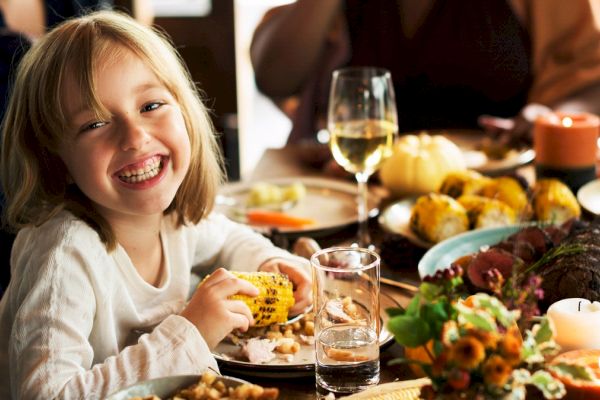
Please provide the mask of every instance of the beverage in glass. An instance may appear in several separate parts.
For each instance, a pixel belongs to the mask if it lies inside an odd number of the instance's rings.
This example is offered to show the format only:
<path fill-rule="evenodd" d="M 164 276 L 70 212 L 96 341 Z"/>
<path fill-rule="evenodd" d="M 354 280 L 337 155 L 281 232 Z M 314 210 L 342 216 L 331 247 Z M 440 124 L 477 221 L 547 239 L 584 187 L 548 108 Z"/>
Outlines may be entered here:
<path fill-rule="evenodd" d="M 324 397 L 331 393 L 342 396 L 360 391 L 379 383 L 379 337 L 380 325 L 379 302 L 379 283 L 380 257 L 371 250 L 355 247 L 334 247 L 316 252 L 311 258 L 314 286 L 316 373 L 317 394 Z"/>
<path fill-rule="evenodd" d="M 358 245 L 363 248 L 371 245 L 367 227 L 368 216 L 367 193 L 367 182 L 370 177 L 392 153 L 394 139 L 398 129 L 396 105 L 394 91 L 390 72 L 382 68 L 366 67 L 349 67 L 334 71 L 329 97 L 328 116 L 328 129 L 330 133 L 330 147 L 335 161 L 347 171 L 355 175 L 358 185 Z"/>

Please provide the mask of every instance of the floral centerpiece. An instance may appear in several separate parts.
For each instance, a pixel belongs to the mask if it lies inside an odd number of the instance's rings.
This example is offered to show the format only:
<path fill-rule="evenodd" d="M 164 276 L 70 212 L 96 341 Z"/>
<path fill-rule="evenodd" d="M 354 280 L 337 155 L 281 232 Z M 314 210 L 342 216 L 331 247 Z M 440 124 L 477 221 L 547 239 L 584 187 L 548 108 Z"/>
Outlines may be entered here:
<path fill-rule="evenodd" d="M 449 269 L 436 272 L 435 276 L 425 278 L 416 295 L 406 309 L 396 308 L 386 310 L 390 316 L 388 328 L 394 335 L 397 342 L 405 347 L 406 358 L 396 359 L 393 363 L 415 363 L 431 381 L 431 385 L 424 387 L 421 392 L 422 399 L 525 399 L 527 388 L 538 391 L 547 399 L 562 398 L 566 393 L 564 385 L 557 377 L 564 376 L 584 380 L 594 380 L 593 372 L 586 366 L 561 363 L 549 364 L 545 362 L 560 350 L 554 341 L 551 325 L 545 318 L 539 318 L 539 322 L 530 329 L 520 329 L 518 323 L 523 313 L 529 317 L 537 312 L 536 299 L 542 295 L 539 288 L 540 279 L 532 274 L 526 279 L 510 279 L 506 282 L 492 271 L 489 278 L 494 293 L 478 293 L 465 298 L 461 290 L 463 270 L 459 265 L 453 264 Z"/>

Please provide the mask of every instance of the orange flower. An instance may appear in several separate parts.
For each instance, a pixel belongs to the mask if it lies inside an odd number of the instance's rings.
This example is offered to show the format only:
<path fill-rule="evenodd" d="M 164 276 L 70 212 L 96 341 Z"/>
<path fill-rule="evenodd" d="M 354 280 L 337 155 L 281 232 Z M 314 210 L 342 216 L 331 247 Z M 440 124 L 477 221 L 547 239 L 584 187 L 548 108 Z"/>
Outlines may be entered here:
<path fill-rule="evenodd" d="M 498 334 L 495 332 L 491 332 L 479 329 L 468 329 L 468 335 L 473 336 L 483 344 L 486 349 L 492 349 L 492 350 L 496 349 L 498 341 Z"/>
<path fill-rule="evenodd" d="M 502 386 L 506 383 L 510 376 L 512 371 L 511 367 L 501 356 L 497 355 L 493 355 L 483 364 L 483 374 L 484 380 L 486 384 L 493 384 L 497 386 Z"/>
<path fill-rule="evenodd" d="M 521 355 L 522 339 L 517 327 L 511 327 L 501 339 L 499 345 L 499 349 L 506 362 L 508 362 L 511 366 L 515 366 L 519 364 L 521 360 Z"/>
<path fill-rule="evenodd" d="M 458 339 L 449 349 L 449 361 L 457 364 L 460 368 L 469 369 L 476 368 L 485 357 L 485 349 L 482 343 L 472 336 L 466 336 Z"/>

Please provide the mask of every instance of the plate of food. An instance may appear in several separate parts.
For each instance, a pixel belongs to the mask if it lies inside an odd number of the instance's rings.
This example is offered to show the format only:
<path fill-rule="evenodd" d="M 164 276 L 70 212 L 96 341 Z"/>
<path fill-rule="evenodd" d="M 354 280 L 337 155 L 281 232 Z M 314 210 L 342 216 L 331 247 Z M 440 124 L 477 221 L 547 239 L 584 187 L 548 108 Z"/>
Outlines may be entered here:
<path fill-rule="evenodd" d="M 488 175 L 498 175 L 508 172 L 532 162 L 535 157 L 534 149 L 528 148 L 517 149 L 499 145 L 488 137 L 483 131 L 467 129 L 462 130 L 458 129 L 449 129 L 447 130 L 438 130 L 428 131 L 432 135 L 437 134 L 445 136 L 459 147 L 463 153 L 467 168 L 475 170 Z"/>
<path fill-rule="evenodd" d="M 163 377 L 140 382 L 110 395 L 106 400 L 128 400 L 134 398 L 153 398 L 150 396 L 155 396 L 166 399 L 177 398 L 197 398 L 188 396 L 186 392 L 195 390 L 198 393 L 207 390 L 213 389 L 211 399 L 243 398 L 234 396 L 243 392 L 247 392 L 256 386 L 244 380 L 233 377 L 218 375 L 210 371 L 200 375 L 183 375 Z M 272 396 L 267 398 L 275 398 L 278 394 L 278 389 L 274 388 L 264 388 L 264 391 L 268 391 Z"/>
<path fill-rule="evenodd" d="M 527 226 L 527 225 L 513 225 L 509 226 L 485 228 L 467 232 L 460 234 L 435 245 L 427 251 L 418 264 L 418 271 L 421 278 L 434 275 L 436 271 L 449 267 L 451 263 L 463 256 L 475 253 L 490 246 L 498 243 Z"/>
<path fill-rule="evenodd" d="M 412 243 L 422 248 L 430 248 L 435 244 L 421 238 L 410 229 L 410 218 L 412 210 L 416 200 L 416 197 L 410 197 L 394 203 L 385 208 L 378 218 L 378 223 L 388 232 L 401 235 L 407 238 Z"/>
<path fill-rule="evenodd" d="M 231 335 L 215 347 L 213 353 L 223 371 L 229 371 L 246 376 L 252 376 L 268 378 L 289 378 L 307 376 L 314 376 L 314 365 L 315 361 L 313 327 L 313 313 L 308 313 L 302 319 L 291 324 L 282 326 L 274 325 L 267 327 L 250 329 L 247 334 L 240 333 Z M 381 322 L 380 347 L 385 348 L 393 343 L 393 335 L 385 328 L 389 319 L 384 309 L 400 306 L 398 302 L 385 293 L 380 293 Z M 251 357 L 256 361 L 250 361 Z"/>
<path fill-rule="evenodd" d="M 291 177 L 258 182 L 241 182 L 228 184 L 222 187 L 217 197 L 216 208 L 235 221 L 246 223 L 260 231 L 269 231 L 276 228 L 280 233 L 309 235 L 314 237 L 339 230 L 357 221 L 357 186 L 350 182 L 314 177 Z M 369 217 L 378 215 L 380 198 L 373 193 L 369 193 L 368 201 Z"/>
<path fill-rule="evenodd" d="M 577 199 L 581 206 L 586 210 L 592 214 L 596 215 L 600 215 L 600 178 L 595 180 L 587 183 L 580 188 L 577 193 Z"/>

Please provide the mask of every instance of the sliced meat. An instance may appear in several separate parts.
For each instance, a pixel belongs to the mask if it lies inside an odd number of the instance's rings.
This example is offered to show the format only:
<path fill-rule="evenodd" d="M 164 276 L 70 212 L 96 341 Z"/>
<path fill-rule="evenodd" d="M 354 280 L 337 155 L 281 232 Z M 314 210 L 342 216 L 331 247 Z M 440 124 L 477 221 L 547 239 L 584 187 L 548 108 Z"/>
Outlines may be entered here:
<path fill-rule="evenodd" d="M 496 268 L 505 279 L 509 278 L 513 270 L 513 267 L 522 261 L 509 252 L 496 248 L 491 248 L 486 251 L 478 253 L 469 264 L 467 268 L 467 275 L 472 284 L 477 287 L 486 289 L 489 288 L 486 278 L 486 273 L 492 269 Z"/>

